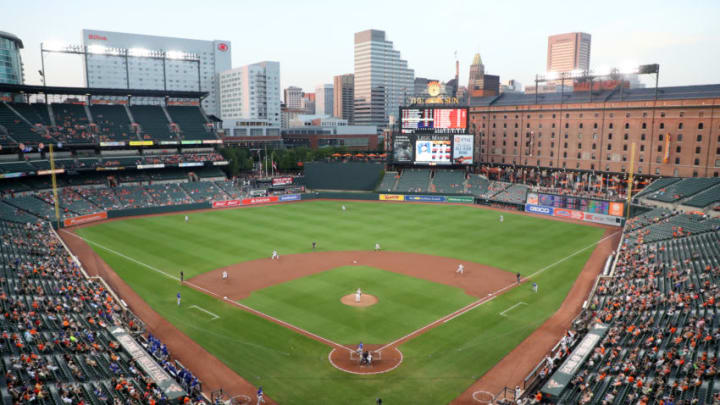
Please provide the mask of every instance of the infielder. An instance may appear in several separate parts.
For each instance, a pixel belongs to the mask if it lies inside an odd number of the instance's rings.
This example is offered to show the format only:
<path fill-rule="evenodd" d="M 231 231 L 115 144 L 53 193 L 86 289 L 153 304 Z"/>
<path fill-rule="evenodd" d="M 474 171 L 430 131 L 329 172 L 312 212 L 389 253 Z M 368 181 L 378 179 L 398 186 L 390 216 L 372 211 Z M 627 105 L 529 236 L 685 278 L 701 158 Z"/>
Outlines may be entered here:
<path fill-rule="evenodd" d="M 516 274 L 516 278 L 517 284 L 520 284 L 521 282 L 521 275 L 519 272 Z"/>
<path fill-rule="evenodd" d="M 356 303 L 360 303 L 362 294 L 362 292 L 360 288 L 359 287 L 356 291 L 355 296 L 355 301 Z"/>
<path fill-rule="evenodd" d="M 228 274 L 227 271 L 223 271 L 222 275 L 222 279 L 225 280 L 229 279 L 228 278 Z"/>
<path fill-rule="evenodd" d="M 279 258 L 280 258 L 278 253 L 277 250 L 273 250 L 271 259 L 274 260 L 279 260 Z"/>
<path fill-rule="evenodd" d="M 456 274 L 463 275 L 464 273 L 464 266 L 463 264 L 459 264 L 457 270 L 456 269 Z"/>
<path fill-rule="evenodd" d="M 257 404 L 265 403 L 264 399 L 264 395 L 262 386 L 261 385 L 258 389 L 257 394 Z"/>
<path fill-rule="evenodd" d="M 536 282 L 533 282 L 532 284 L 532 288 L 535 294 L 536 293 L 538 292 L 538 286 Z"/>
<path fill-rule="evenodd" d="M 376 243 L 375 246 L 375 251 L 380 251 L 381 248 L 379 243 Z"/>
<path fill-rule="evenodd" d="M 182 270 L 180 273 L 180 282 L 183 283 L 184 281 L 184 273 Z"/>

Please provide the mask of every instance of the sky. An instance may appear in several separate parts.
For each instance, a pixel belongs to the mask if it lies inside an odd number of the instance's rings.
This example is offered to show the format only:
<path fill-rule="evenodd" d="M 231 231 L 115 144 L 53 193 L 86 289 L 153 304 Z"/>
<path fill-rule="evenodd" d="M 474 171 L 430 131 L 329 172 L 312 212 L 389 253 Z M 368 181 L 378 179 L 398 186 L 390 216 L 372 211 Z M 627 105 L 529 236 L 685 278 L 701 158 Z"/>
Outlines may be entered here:
<path fill-rule="evenodd" d="M 466 85 L 469 66 L 475 53 L 482 55 L 486 73 L 498 75 L 503 83 L 512 78 L 527 86 L 546 69 L 547 36 L 554 34 L 579 31 L 592 34 L 590 68 L 611 67 L 655 63 L 660 63 L 660 86 L 670 86 L 720 83 L 720 0 L 675 1 L 609 0 L 600 2 L 570 1 L 488 1 L 482 0 L 406 1 L 280 0 L 190 1 L 186 0 L 60 1 L 10 1 L 1 8 L 0 29 L 14 34 L 24 41 L 23 59 L 27 84 L 40 84 L 40 43 L 49 41 L 82 44 L 81 29 L 92 29 L 209 40 L 230 40 L 233 68 L 264 60 L 280 61 L 282 89 L 293 84 L 311 92 L 320 83 L 332 83 L 332 76 L 353 72 L 353 33 L 368 29 L 383 29 L 417 76 L 447 81 L 455 76 L 455 51 L 460 62 L 460 83 Z M 83 86 L 82 59 L 78 56 L 51 54 L 46 59 L 47 85 Z"/>

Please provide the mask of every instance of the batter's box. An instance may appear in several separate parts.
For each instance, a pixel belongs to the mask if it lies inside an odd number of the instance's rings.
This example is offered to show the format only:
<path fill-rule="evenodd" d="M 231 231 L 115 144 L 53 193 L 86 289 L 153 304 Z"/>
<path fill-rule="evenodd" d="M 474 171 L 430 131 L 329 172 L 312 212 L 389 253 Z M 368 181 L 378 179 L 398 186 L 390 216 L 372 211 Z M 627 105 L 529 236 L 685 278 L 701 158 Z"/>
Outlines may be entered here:
<path fill-rule="evenodd" d="M 382 352 L 380 351 L 372 351 L 372 350 L 368 352 L 372 354 L 372 362 L 374 363 L 382 360 Z M 362 357 L 357 351 L 350 351 L 350 359 L 351 361 L 360 362 Z"/>

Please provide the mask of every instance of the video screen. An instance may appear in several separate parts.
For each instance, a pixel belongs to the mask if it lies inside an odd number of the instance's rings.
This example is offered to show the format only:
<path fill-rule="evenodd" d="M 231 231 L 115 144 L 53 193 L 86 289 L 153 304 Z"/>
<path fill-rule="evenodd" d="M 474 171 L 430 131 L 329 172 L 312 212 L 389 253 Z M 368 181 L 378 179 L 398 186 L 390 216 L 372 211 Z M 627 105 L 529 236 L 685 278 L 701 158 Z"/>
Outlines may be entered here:
<path fill-rule="evenodd" d="M 440 164 L 447 165 L 451 163 L 452 149 L 452 144 L 448 136 L 426 135 L 421 135 L 416 137 L 415 148 L 415 164 Z"/>
<path fill-rule="evenodd" d="M 429 134 L 425 135 L 421 134 L 395 134 L 392 139 L 393 151 L 391 155 L 394 163 L 402 163 L 418 165 L 470 165 L 474 163 L 473 155 L 474 149 L 474 135 L 455 135 Z"/>
<path fill-rule="evenodd" d="M 395 162 L 404 163 L 408 163 L 413 161 L 413 145 L 411 140 L 409 136 L 405 135 L 396 135 L 393 140 L 393 158 Z"/>
<path fill-rule="evenodd" d="M 421 108 L 401 108 L 400 114 L 401 118 L 401 133 L 407 134 L 424 133 L 447 134 L 466 134 L 468 126 L 468 108 L 449 108 L 423 107 Z"/>
<path fill-rule="evenodd" d="M 460 165 L 466 165 L 473 164 L 474 139 L 473 135 L 453 135 L 453 163 Z"/>
<path fill-rule="evenodd" d="M 623 202 L 613 202 L 577 197 L 566 196 L 540 193 L 536 195 L 532 192 L 532 202 L 531 199 L 531 194 L 528 194 L 528 203 L 532 204 L 558 208 L 569 209 L 598 214 L 609 215 L 622 216 L 624 207 Z"/>

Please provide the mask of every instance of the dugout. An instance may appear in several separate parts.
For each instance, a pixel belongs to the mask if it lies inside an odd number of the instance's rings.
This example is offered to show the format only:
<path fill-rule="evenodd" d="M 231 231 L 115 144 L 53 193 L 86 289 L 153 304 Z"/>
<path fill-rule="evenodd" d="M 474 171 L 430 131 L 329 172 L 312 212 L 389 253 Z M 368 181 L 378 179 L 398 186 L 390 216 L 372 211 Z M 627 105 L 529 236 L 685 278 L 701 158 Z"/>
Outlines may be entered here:
<path fill-rule="evenodd" d="M 346 190 L 369 191 L 374 190 L 384 173 L 384 164 L 377 162 L 308 162 L 304 163 L 304 176 L 306 187 L 311 189 L 320 190 Z"/>

